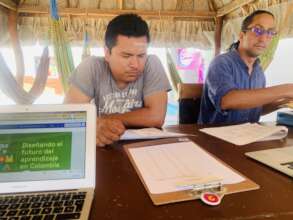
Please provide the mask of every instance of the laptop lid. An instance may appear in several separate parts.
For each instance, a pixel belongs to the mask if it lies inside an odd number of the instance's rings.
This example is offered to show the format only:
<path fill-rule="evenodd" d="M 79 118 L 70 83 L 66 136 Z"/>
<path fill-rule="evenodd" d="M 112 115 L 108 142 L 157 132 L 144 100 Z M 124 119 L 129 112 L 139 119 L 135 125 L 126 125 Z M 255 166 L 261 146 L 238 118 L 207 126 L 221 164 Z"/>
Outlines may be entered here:
<path fill-rule="evenodd" d="M 293 177 L 293 147 L 291 146 L 292 147 L 287 147 L 277 148 L 265 150 L 250 152 L 245 153 L 245 155 L 260 162 L 269 166 L 289 176 Z"/>
<path fill-rule="evenodd" d="M 84 104 L 82 105 L 39 105 L 23 106 L 19 105 L 9 106 L 1 106 L 0 111 L 0 193 L 26 192 L 59 190 L 89 188 L 94 188 L 95 184 L 96 127 L 96 110 L 94 105 L 90 104 Z"/>

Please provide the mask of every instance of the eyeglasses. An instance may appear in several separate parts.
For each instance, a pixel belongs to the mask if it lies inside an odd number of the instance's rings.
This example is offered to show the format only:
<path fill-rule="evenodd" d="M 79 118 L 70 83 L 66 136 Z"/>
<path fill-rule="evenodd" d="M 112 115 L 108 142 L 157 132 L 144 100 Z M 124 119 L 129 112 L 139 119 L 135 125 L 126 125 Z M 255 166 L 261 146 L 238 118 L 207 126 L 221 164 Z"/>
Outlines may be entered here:
<path fill-rule="evenodd" d="M 250 31 L 254 33 L 256 33 L 254 34 L 258 37 L 261 36 L 265 34 L 269 37 L 275 37 L 273 36 L 277 35 L 277 31 L 269 29 L 267 30 L 263 28 L 259 27 L 250 27 L 252 28 L 248 28 L 244 31 Z"/>

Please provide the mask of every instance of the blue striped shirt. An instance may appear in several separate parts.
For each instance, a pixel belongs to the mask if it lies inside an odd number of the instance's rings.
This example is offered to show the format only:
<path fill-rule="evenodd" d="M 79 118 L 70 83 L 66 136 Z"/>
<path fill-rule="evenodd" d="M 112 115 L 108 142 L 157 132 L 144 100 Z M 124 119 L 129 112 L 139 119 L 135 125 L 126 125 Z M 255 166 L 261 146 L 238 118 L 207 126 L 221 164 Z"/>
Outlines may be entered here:
<path fill-rule="evenodd" d="M 251 75 L 249 75 L 247 66 L 241 58 L 237 50 L 233 50 L 231 51 L 217 56 L 210 64 L 206 80 L 204 85 L 200 112 L 198 122 L 200 124 L 232 124 L 250 122 L 257 122 L 259 119 L 262 111 L 262 107 L 238 110 L 221 110 L 221 100 L 230 90 L 240 90 L 251 89 L 264 88 L 266 83 L 264 74 L 258 59 L 255 61 Z"/>

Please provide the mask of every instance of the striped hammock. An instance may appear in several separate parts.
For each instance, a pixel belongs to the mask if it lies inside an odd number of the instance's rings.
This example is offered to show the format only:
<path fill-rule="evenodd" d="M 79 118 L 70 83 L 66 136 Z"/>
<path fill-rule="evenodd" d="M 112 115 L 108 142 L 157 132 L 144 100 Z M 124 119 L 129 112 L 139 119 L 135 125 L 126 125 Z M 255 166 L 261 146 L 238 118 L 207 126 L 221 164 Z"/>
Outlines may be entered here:
<path fill-rule="evenodd" d="M 54 51 L 57 67 L 58 73 L 61 80 L 64 92 L 66 92 L 69 86 L 68 79 L 70 75 L 74 69 L 74 65 L 73 60 L 71 49 L 66 34 L 64 30 L 60 19 L 58 15 L 56 0 L 50 0 L 51 25 L 50 33 Z"/>

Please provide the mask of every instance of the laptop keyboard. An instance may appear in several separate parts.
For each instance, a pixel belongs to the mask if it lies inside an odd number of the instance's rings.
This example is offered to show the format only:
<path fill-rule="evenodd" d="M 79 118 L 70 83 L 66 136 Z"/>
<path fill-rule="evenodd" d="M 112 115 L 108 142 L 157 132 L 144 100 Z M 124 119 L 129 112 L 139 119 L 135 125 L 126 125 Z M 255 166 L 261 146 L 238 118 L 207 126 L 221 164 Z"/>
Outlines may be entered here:
<path fill-rule="evenodd" d="M 0 220 L 50 220 L 73 219 L 79 219 L 81 214 L 86 195 L 86 192 L 61 192 L 55 193 L 25 195 L 8 196 L 0 196 Z"/>

